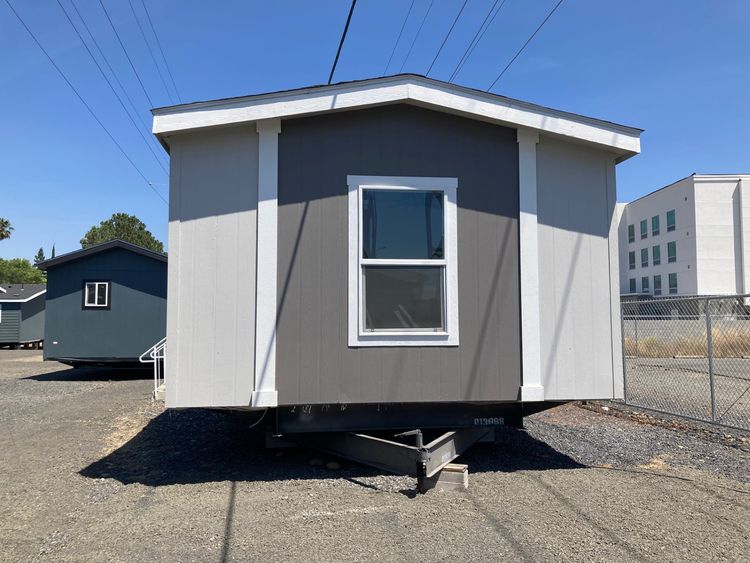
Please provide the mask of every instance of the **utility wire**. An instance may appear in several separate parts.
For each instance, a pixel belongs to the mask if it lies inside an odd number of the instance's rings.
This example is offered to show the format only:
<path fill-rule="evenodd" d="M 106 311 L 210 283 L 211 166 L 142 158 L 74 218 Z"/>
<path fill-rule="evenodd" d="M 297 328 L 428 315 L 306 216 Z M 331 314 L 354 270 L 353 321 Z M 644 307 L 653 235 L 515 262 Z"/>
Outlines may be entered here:
<path fill-rule="evenodd" d="M 554 13 L 562 3 L 564 0 L 559 0 L 557 3 L 523 45 L 516 53 L 506 66 L 487 89 L 487 91 L 490 91 L 520 55 Z"/>
<path fill-rule="evenodd" d="M 464 0 L 464 2 L 460 10 L 454 20 L 449 30 L 444 39 L 429 68 L 426 73 L 428 77 L 432 69 L 446 43 L 452 32 L 455 26 L 463 12 L 467 4 L 468 0 Z"/>
<path fill-rule="evenodd" d="M 329 75 L 328 84 L 331 84 L 335 71 L 340 55 L 348 30 L 354 9 L 356 4 L 356 0 L 352 0 L 352 2 L 348 16 L 345 25 L 331 70 Z"/>
<path fill-rule="evenodd" d="M 496 12 L 492 13 L 500 0 L 496 0 L 493 4 L 484 19 L 482 23 L 464 52 L 462 56 L 448 80 L 448 82 L 452 82 L 470 56 L 476 46 L 484 35 L 487 30 L 494 20 L 496 15 L 502 8 L 506 1 L 507 0 L 503 0 Z M 488 18 L 492 15 L 491 19 Z"/>
<path fill-rule="evenodd" d="M 174 100 L 165 80 L 159 65 L 158 64 L 151 46 L 147 38 L 138 16 L 135 10 L 132 0 L 128 0 L 133 15 L 145 44 L 159 76 L 159 77 L 172 104 L 174 104 Z"/>
<path fill-rule="evenodd" d="M 173 76 L 163 49 L 157 33 L 154 26 L 148 9 L 144 0 L 141 0 L 141 3 L 146 14 L 149 25 L 154 36 L 169 76 L 171 83 L 173 87 L 179 103 L 182 101 Z"/>
<path fill-rule="evenodd" d="M 102 8 L 109 23 L 134 73 L 140 85 L 142 90 L 150 105 L 150 107 L 155 107 L 137 71 L 133 62 L 130 57 L 118 32 L 103 2 L 99 0 L 99 3 Z"/>
<path fill-rule="evenodd" d="M 424 15 L 421 23 L 415 36 L 405 57 L 399 70 L 399 73 L 401 73 L 412 52 L 414 46 L 420 34 L 428 16 L 434 4 L 434 0 L 431 0 L 427 10 Z"/>
<path fill-rule="evenodd" d="M 158 157 L 152 146 L 143 132 L 138 126 L 122 99 L 116 90 L 83 38 L 81 34 L 73 22 L 69 14 L 63 5 L 60 0 L 55 0 L 73 29 L 102 76 L 115 96 L 128 117 L 133 126 L 139 134 L 156 161 L 167 176 L 168 172 L 163 163 Z"/>
<path fill-rule="evenodd" d="M 168 201 L 158 192 L 140 169 L 128 155 L 123 148 L 98 117 L 79 92 L 56 63 L 12 5 L 9 0 L 4 0 L 6 4 L 12 12 L 61 77 L 71 89 L 76 96 L 103 130 L 149 187 L 165 204 Z"/>
<path fill-rule="evenodd" d="M 392 51 L 389 58 L 386 66 L 382 75 L 386 75 L 394 55 L 399 44 L 404 30 L 411 13 L 414 6 L 415 0 L 412 0 L 408 11 L 402 25 Z"/>

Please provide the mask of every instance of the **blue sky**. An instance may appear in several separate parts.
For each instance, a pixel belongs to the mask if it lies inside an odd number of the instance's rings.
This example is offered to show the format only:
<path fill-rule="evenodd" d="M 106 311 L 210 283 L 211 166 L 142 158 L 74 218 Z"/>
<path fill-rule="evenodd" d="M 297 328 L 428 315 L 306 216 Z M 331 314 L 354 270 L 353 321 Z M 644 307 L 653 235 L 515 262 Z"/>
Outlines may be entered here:
<path fill-rule="evenodd" d="M 632 0 L 626 3 L 600 0 L 566 0 L 492 91 L 548 106 L 644 128 L 642 154 L 618 166 L 618 200 L 627 201 L 694 172 L 750 173 L 750 1 Z M 137 214 L 160 240 L 167 242 L 167 209 L 70 91 L 4 3 L 0 4 L 0 214 L 16 226 L 12 238 L 0 243 L 0 257 L 32 257 L 41 245 L 47 254 L 54 242 L 58 253 L 80 248 L 78 241 L 91 226 L 119 211 Z M 349 6 L 349 0 L 239 1 L 145 0 L 183 102 L 306 86 L 326 82 Z M 154 187 L 166 196 L 168 179 L 105 83 L 55 0 L 11 0 L 12 4 Z M 412 0 L 359 0 L 334 81 L 382 75 Z M 455 81 L 485 90 L 553 6 L 557 0 L 508 0 Z M 431 0 L 416 0 L 388 72 L 426 72 L 464 0 L 436 0 L 408 60 L 403 61 Z M 135 122 L 150 122 L 149 105 L 97 0 L 73 0 L 139 112 Z M 127 0 L 103 0 L 154 105 L 171 105 Z M 448 79 L 494 0 L 470 0 L 429 76 Z M 159 61 L 140 0 L 132 2 Z M 87 39 L 70 0 L 60 0 Z"/>

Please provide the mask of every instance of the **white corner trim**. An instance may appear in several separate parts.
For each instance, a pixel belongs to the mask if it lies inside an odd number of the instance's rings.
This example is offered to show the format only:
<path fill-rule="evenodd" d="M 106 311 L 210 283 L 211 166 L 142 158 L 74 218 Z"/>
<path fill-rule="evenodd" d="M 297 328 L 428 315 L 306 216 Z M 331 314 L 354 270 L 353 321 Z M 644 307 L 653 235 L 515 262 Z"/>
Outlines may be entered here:
<path fill-rule="evenodd" d="M 265 121 L 259 121 L 256 126 L 259 138 L 258 152 L 257 254 L 255 356 L 255 375 L 251 406 L 258 407 L 275 407 L 279 403 L 276 388 L 276 334 L 277 300 L 277 241 L 278 217 L 277 213 L 278 183 L 278 135 L 280 131 L 280 119 L 272 119 Z"/>
<path fill-rule="evenodd" d="M 459 346 L 457 231 L 457 197 L 458 179 L 441 177 L 404 177 L 348 175 L 348 317 L 347 330 L 349 347 Z M 362 243 L 362 232 L 360 219 L 361 195 L 364 188 L 373 189 L 425 190 L 431 189 L 443 191 L 445 195 L 444 214 L 445 258 L 441 261 L 429 261 L 430 265 L 445 265 L 446 331 L 441 333 L 386 332 L 368 333 L 363 330 L 360 306 L 361 287 L 360 262 L 360 251 Z"/>
<path fill-rule="evenodd" d="M 539 401 L 544 399 L 544 390 L 541 379 L 540 311 L 539 302 L 538 226 L 537 217 L 537 173 L 536 150 L 539 136 L 536 131 L 518 128 L 517 134 L 519 161 L 519 249 L 522 359 L 522 378 L 521 401 Z"/>
<path fill-rule="evenodd" d="M 4 293 L 8 293 L 7 292 L 4 288 L 0 286 L 0 292 Z"/>

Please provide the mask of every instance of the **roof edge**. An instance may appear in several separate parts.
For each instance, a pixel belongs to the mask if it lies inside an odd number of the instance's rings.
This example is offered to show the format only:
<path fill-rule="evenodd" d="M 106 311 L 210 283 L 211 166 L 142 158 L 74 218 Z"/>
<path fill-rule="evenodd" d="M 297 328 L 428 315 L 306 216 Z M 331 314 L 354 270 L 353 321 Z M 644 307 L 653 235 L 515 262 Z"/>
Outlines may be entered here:
<path fill-rule="evenodd" d="M 108 250 L 114 248 L 121 248 L 166 263 L 168 259 L 166 254 L 159 253 L 138 245 L 119 239 L 118 238 L 83 249 L 72 251 L 38 263 L 36 267 L 43 271 L 61 264 Z"/>

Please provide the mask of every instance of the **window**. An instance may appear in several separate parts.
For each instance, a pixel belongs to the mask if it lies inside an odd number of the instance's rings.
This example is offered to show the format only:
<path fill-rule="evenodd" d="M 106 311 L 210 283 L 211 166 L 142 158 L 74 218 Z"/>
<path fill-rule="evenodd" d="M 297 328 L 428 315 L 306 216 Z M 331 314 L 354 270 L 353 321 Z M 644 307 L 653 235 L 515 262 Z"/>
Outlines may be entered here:
<path fill-rule="evenodd" d="M 675 210 L 671 210 L 667 212 L 667 231 L 670 232 L 675 230 L 676 228 L 676 223 Z"/>
<path fill-rule="evenodd" d="M 636 288 L 636 279 L 634 278 L 630 278 L 629 281 L 629 289 L 630 293 L 636 293 L 637 289 Z"/>
<path fill-rule="evenodd" d="M 654 295 L 662 295 L 661 275 L 655 275 L 653 278 L 653 291 Z"/>
<path fill-rule="evenodd" d="M 642 239 L 646 239 L 648 235 L 647 230 L 648 232 L 647 225 L 647 221 L 643 219 L 640 223 L 640 238 Z"/>
<path fill-rule="evenodd" d="M 628 242 L 632 244 L 635 240 L 635 229 L 634 225 L 630 224 L 632 225 L 628 225 Z"/>
<path fill-rule="evenodd" d="M 635 253 L 634 251 L 630 251 L 628 255 L 629 263 L 629 269 L 632 270 L 636 268 L 636 262 Z"/>
<path fill-rule="evenodd" d="M 654 266 L 659 265 L 660 265 L 660 245 L 656 245 L 652 247 L 652 262 Z"/>
<path fill-rule="evenodd" d="M 649 291 L 649 277 L 645 276 L 641 278 L 641 289 L 643 293 L 648 293 Z"/>
<path fill-rule="evenodd" d="M 660 234 L 660 219 L 658 215 L 657 216 L 653 216 L 651 220 L 652 224 L 652 236 L 656 236 Z"/>
<path fill-rule="evenodd" d="M 349 176 L 349 346 L 458 345 L 458 318 L 456 212 L 457 178 L 408 178 Z"/>
<path fill-rule="evenodd" d="M 84 283 L 83 298 L 83 308 L 98 308 L 100 309 L 109 308 L 110 300 L 110 281 L 91 281 Z"/>
<path fill-rule="evenodd" d="M 644 268 L 648 267 L 648 248 L 643 248 L 645 249 L 641 249 L 641 267 Z"/>
<path fill-rule="evenodd" d="M 677 281 L 677 274 L 675 273 L 670 273 L 668 277 L 669 289 L 669 294 L 677 294 L 678 290 Z"/>
<path fill-rule="evenodd" d="M 668 262 L 671 263 L 676 262 L 676 243 L 677 242 L 673 241 L 667 244 L 668 254 Z"/>

